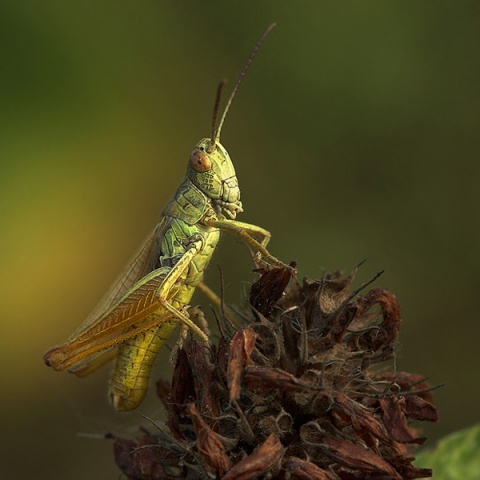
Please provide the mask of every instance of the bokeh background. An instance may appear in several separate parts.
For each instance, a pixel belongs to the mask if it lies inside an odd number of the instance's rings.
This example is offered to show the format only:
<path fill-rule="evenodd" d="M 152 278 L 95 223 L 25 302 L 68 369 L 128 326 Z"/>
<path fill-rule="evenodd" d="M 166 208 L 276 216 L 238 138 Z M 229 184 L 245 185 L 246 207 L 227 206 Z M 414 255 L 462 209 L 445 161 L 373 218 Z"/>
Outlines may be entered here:
<path fill-rule="evenodd" d="M 276 2 L 201 2 L 53 0 L 49 2 L 2 0 L 0 4 L 0 203 L 1 321 L 0 471 L 5 479 L 119 479 L 109 442 L 101 439 L 105 432 L 131 436 L 142 419 L 138 414 L 114 414 L 106 401 L 108 369 L 82 381 L 44 367 L 40 356 L 51 346 L 65 339 L 82 321 L 153 225 L 184 174 L 186 159 L 198 139 L 209 135 L 213 100 L 219 78 L 229 78 L 228 92 L 259 35 L 273 20 L 279 24 L 260 51 L 232 107 L 221 138 L 236 163 L 245 209 L 240 219 L 261 225 L 273 232 L 271 251 L 281 259 L 298 261 L 299 276 L 319 277 L 325 270 L 340 268 L 347 272 L 361 260 L 368 259 L 358 274 L 358 284 L 382 269 L 386 271 L 376 285 L 390 288 L 401 302 L 404 321 L 396 363 L 397 369 L 424 373 L 433 384 L 448 384 L 435 393 L 442 422 L 428 429 L 429 441 L 479 421 L 480 388 L 478 384 L 479 332 L 478 303 L 479 251 L 480 3 L 473 1 L 438 2 L 332 1 Z M 253 278 L 248 252 L 236 239 L 224 238 L 209 270 L 208 282 L 218 287 L 218 265 L 222 267 L 228 300 L 240 304 L 248 281 Z M 152 394 L 142 408 L 142 413 L 161 420 L 162 410 Z M 158 360 L 153 377 L 169 376 L 167 349 Z M 208 308 L 208 302 L 199 296 L 194 300 Z"/>

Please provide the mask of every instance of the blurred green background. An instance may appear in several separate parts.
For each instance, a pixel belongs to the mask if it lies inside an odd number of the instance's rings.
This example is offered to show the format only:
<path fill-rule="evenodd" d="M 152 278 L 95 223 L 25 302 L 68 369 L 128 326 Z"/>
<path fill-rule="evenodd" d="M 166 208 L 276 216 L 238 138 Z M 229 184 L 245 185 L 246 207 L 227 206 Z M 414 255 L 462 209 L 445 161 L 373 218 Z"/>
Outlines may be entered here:
<path fill-rule="evenodd" d="M 263 2 L 59 1 L 46 2 L 3 0 L 0 4 L 1 307 L 1 478 L 16 479 L 119 479 L 109 442 L 96 438 L 107 432 L 130 436 L 141 419 L 137 414 L 114 414 L 106 401 L 108 369 L 84 380 L 53 372 L 42 364 L 42 352 L 65 339 L 87 315 L 151 227 L 184 174 L 187 157 L 198 139 L 209 135 L 213 100 L 218 80 L 227 76 L 229 92 L 254 43 L 271 21 L 279 23 L 257 57 L 233 105 L 221 137 L 236 164 L 245 210 L 239 219 L 260 225 L 272 231 L 271 250 L 278 258 L 298 261 L 299 276 L 319 277 L 325 270 L 341 268 L 347 272 L 362 259 L 368 259 L 358 274 L 358 284 L 385 268 L 376 285 L 391 288 L 401 303 L 404 322 L 396 362 L 397 369 L 424 373 L 433 384 L 448 384 L 435 393 L 442 422 L 428 429 L 429 441 L 479 420 L 478 347 L 480 329 L 477 312 L 479 253 L 480 2 L 432 2 L 339 1 Z M 229 301 L 239 303 L 252 276 L 248 252 L 236 239 L 224 238 L 209 270 L 208 282 L 218 286 L 218 265 L 222 266 Z M 141 412 L 160 419 L 161 408 L 152 393 Z M 168 350 L 163 351 L 152 377 L 168 376 Z M 208 302 L 198 295 L 195 301 L 208 308 Z"/>

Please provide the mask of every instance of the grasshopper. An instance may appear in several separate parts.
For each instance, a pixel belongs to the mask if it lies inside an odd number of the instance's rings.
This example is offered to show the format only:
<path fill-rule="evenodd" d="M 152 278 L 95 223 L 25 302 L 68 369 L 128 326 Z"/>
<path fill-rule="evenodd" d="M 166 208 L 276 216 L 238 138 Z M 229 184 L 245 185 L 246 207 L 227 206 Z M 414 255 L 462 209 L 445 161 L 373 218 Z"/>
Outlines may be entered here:
<path fill-rule="evenodd" d="M 183 337 L 189 329 L 204 342 L 208 342 L 207 328 L 202 329 L 189 318 L 187 310 L 191 298 L 197 286 L 207 288 L 202 282 L 204 273 L 219 240 L 220 232 L 227 232 L 240 236 L 256 251 L 256 259 L 289 268 L 270 254 L 266 248 L 271 234 L 261 227 L 237 221 L 235 215 L 243 211 L 238 183 L 233 163 L 220 141 L 220 134 L 227 113 L 240 84 L 258 49 L 275 24 L 273 24 L 264 33 L 252 51 L 229 98 L 217 129 L 216 118 L 223 82 L 218 88 L 213 117 L 211 137 L 200 140 L 190 154 L 185 177 L 173 197 L 165 207 L 157 224 L 92 313 L 65 343 L 50 350 L 44 356 L 44 362 L 58 371 L 65 369 L 81 377 L 91 373 L 110 360 L 117 358 L 110 387 L 110 395 L 113 406 L 117 411 L 129 411 L 138 407 L 144 399 L 153 362 L 160 348 L 170 336 L 177 325 L 181 326 Z"/>

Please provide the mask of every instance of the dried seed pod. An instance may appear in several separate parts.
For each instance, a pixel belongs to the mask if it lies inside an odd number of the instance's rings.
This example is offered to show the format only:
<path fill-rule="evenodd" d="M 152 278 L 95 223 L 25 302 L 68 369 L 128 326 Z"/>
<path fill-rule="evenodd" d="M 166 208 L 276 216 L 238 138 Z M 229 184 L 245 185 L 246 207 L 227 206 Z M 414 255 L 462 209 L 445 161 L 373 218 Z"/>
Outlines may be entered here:
<path fill-rule="evenodd" d="M 356 271 L 343 279 L 338 272 L 326 275 L 317 281 L 304 280 L 302 285 L 294 281 L 287 287 L 291 275 L 287 270 L 275 269 L 265 272 L 252 287 L 250 298 L 252 310 L 243 314 L 246 323 L 228 338 L 222 337 L 217 345 L 206 346 L 195 341 L 187 342 L 178 355 L 170 392 L 163 382 L 159 391 L 168 411 L 168 433 L 144 433 L 137 441 L 116 439 L 115 452 L 117 463 L 128 478 L 150 480 L 181 478 L 266 479 L 352 480 L 369 479 L 412 479 L 430 476 L 432 471 L 412 466 L 412 448 L 424 440 L 409 423 L 413 421 L 437 421 L 438 416 L 425 380 L 420 375 L 388 371 L 371 371 L 372 366 L 392 358 L 400 324 L 400 310 L 395 296 L 387 290 L 376 287 L 357 299 L 349 292 Z"/>

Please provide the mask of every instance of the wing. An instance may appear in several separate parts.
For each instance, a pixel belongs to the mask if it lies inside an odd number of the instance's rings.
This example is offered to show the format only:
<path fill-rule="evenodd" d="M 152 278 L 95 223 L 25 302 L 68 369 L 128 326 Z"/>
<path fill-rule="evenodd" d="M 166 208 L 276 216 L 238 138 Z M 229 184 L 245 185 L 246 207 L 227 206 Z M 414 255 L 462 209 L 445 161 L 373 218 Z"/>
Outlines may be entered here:
<path fill-rule="evenodd" d="M 115 348 L 127 339 L 158 326 L 173 317 L 170 312 L 157 313 L 162 306 L 156 293 L 170 269 L 163 267 L 152 271 L 135 283 L 126 294 L 96 321 L 86 328 L 75 337 L 71 337 L 68 341 L 46 353 L 44 357 L 45 363 L 57 370 L 68 369 L 83 376 L 89 373 L 104 363 L 104 356 L 109 360 L 111 356 L 109 349 Z"/>
<path fill-rule="evenodd" d="M 116 356 L 116 349 L 125 331 L 133 322 L 125 322 L 127 304 L 131 305 L 130 314 L 135 308 L 135 303 L 141 301 L 143 295 L 148 295 L 148 289 L 155 291 L 155 282 L 145 285 L 140 284 L 135 288 L 136 283 L 156 268 L 160 252 L 160 242 L 170 222 L 168 218 L 163 217 L 137 250 L 126 266 L 92 312 L 63 345 L 56 347 L 45 354 L 44 361 L 53 368 L 62 370 L 67 368 L 79 376 L 84 376 L 94 371 L 112 359 Z M 71 367 L 63 366 L 64 362 L 59 360 L 65 356 Z M 126 338 L 141 332 L 130 330 Z M 68 360 L 73 355 L 77 355 L 77 361 Z M 157 275 L 157 279 L 161 282 L 162 276 Z M 90 343 L 90 349 L 85 345 Z M 112 316 L 113 311 L 118 312 Z"/>

